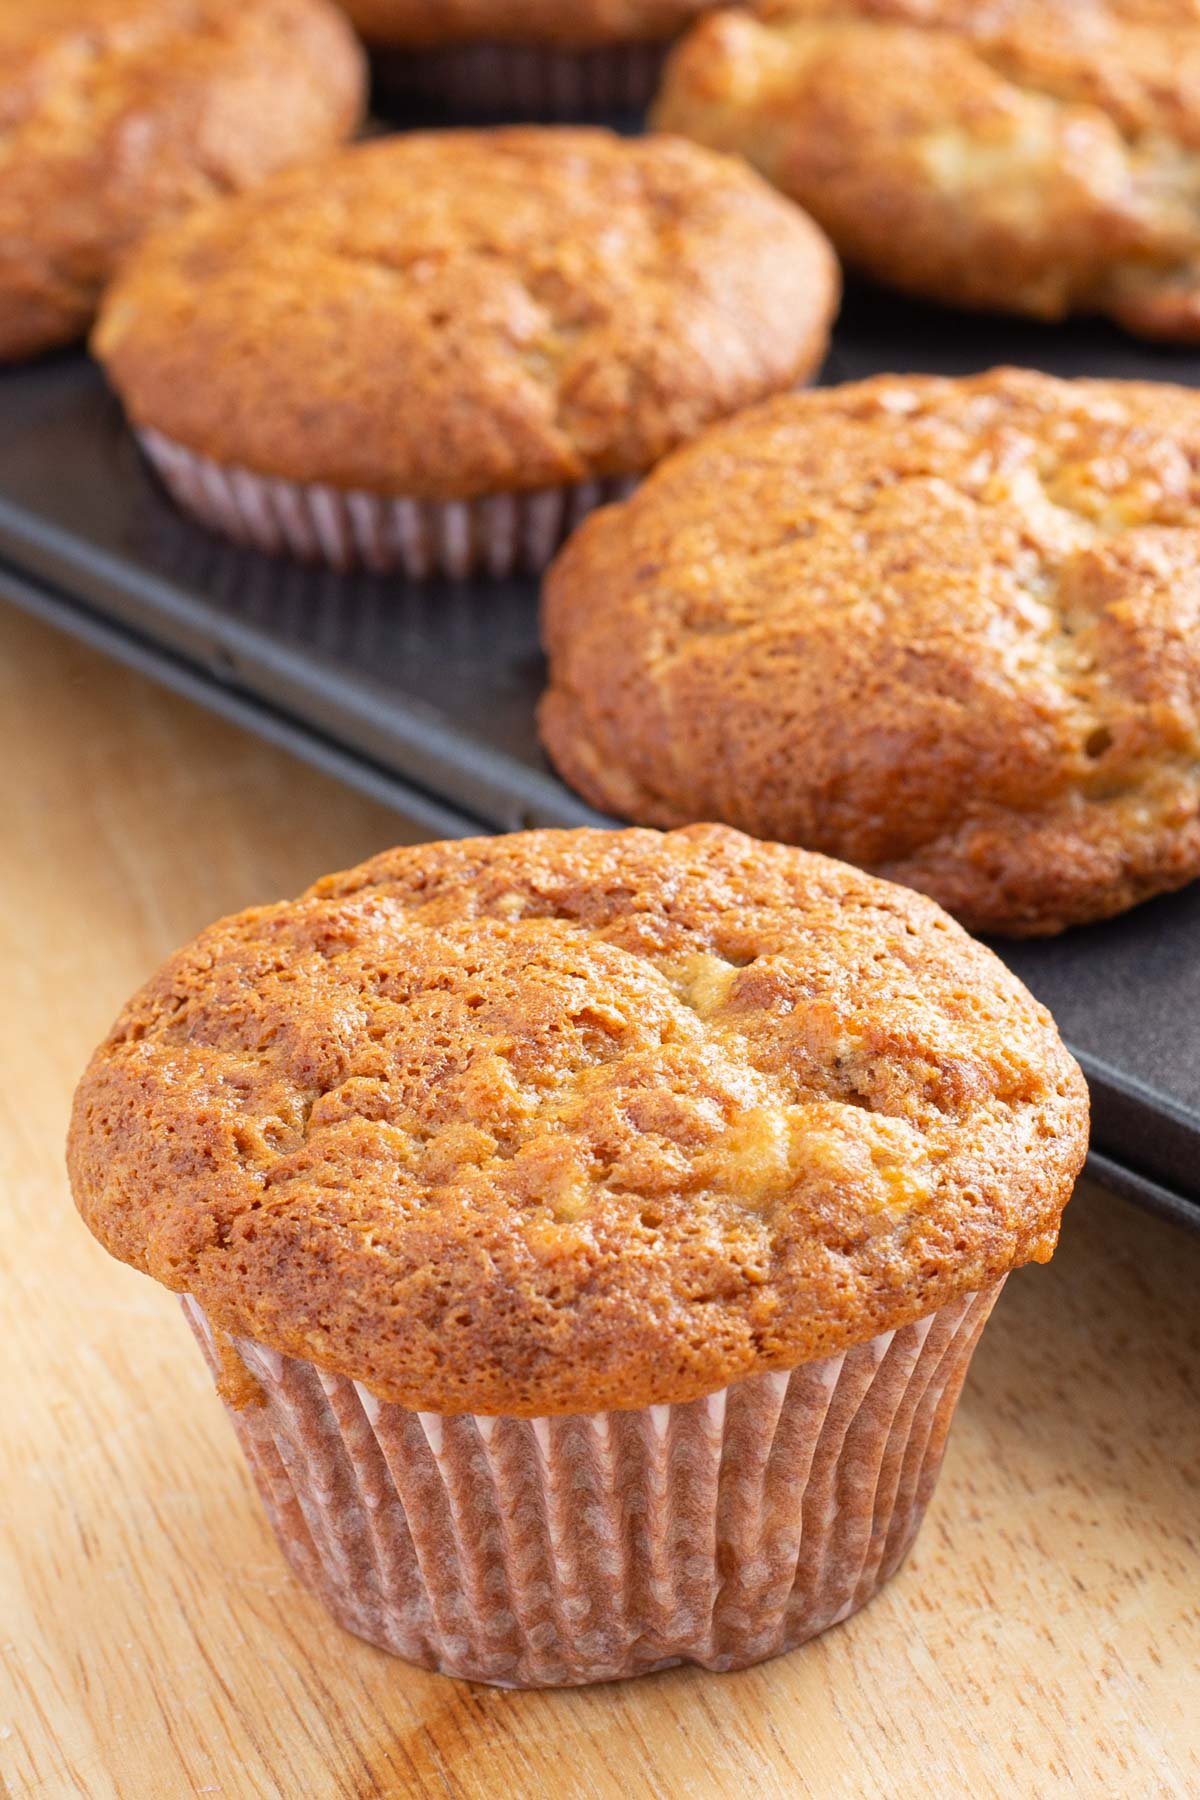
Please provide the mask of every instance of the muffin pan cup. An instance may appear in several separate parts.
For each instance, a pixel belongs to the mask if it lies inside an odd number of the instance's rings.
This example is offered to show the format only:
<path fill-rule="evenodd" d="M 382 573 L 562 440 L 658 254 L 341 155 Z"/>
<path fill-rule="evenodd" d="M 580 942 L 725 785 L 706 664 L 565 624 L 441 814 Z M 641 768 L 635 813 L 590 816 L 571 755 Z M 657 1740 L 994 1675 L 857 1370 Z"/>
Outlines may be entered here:
<path fill-rule="evenodd" d="M 323 483 L 303 484 L 258 474 L 200 456 L 154 430 L 137 433 L 141 447 L 176 503 L 207 527 L 249 548 L 325 564 L 342 573 L 362 568 L 376 574 L 403 573 L 409 578 L 490 576 L 498 579 L 543 571 L 577 524 L 594 508 L 629 496 L 637 482 L 635 477 L 617 477 L 524 492 L 500 493 L 470 500 L 437 502 L 338 489 Z"/>
<path fill-rule="evenodd" d="M 381 48 L 372 57 L 377 96 L 382 103 L 435 122 L 513 120 L 564 122 L 575 120 L 609 121 L 611 117 L 644 113 L 655 97 L 668 51 L 665 43 L 628 42 L 580 49 L 531 44 L 483 43 L 410 50 Z"/>
<path fill-rule="evenodd" d="M 749 1378 L 691 1403 L 547 1418 L 444 1416 L 380 1401 L 355 1382 L 245 1340 L 220 1337 L 191 1297 L 183 1305 L 215 1376 L 235 1351 L 261 1397 L 228 1410 L 284 1554 L 299 1577 L 347 1630 L 411 1662 L 457 1677 L 510 1687 L 553 1687 L 624 1678 L 685 1662 L 723 1671 L 748 1666 L 801 1644 L 862 1607 L 894 1573 L 912 1544 L 933 1491 L 952 1414 L 979 1335 L 1003 1282 L 828 1359 Z"/>

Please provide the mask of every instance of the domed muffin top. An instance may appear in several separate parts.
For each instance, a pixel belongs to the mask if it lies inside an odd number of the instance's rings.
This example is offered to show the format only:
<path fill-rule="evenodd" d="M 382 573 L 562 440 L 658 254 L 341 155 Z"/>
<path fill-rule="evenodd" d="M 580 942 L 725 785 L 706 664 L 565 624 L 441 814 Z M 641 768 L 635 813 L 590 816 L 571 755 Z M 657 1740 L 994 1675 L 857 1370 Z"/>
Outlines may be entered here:
<path fill-rule="evenodd" d="M 127 1006 L 77 1091 L 69 1154 L 74 1191 L 85 1221 L 112 1253 L 195 1297 L 219 1327 L 361 1381 L 376 1395 L 421 1409 L 533 1415 L 688 1400 L 750 1373 L 818 1358 L 917 1317 L 1031 1259 L 1047 1259 L 1086 1146 L 1086 1090 L 1049 1017 L 1004 967 L 926 899 L 818 857 L 709 826 L 678 832 L 543 832 L 401 849 L 317 884 L 296 902 L 259 908 L 218 923 L 174 957 Z"/>
<path fill-rule="evenodd" d="M 701 20 L 672 58 L 655 116 L 659 126 L 744 155 L 817 217 L 847 261 L 906 289 L 961 304 L 1002 307 L 1056 319 L 1073 310 L 1107 313 L 1135 332 L 1190 341 L 1200 339 L 1200 220 L 1194 200 L 1200 175 L 1200 10 L 1193 0 L 767 0 L 761 7 L 720 10 Z"/>
<path fill-rule="evenodd" d="M 810 374 L 823 356 L 839 286 L 835 258 L 812 221 L 741 164 L 671 138 L 623 139 L 603 130 L 527 127 L 478 132 L 413 133 L 364 144 L 211 209 L 144 247 L 108 293 L 94 343 L 134 421 L 218 461 L 297 481 L 442 501 L 638 472 L 710 421 Z"/>
<path fill-rule="evenodd" d="M 960 380 L 891 376 L 777 399 L 711 431 L 658 467 L 627 504 L 595 514 L 572 539 L 548 575 L 544 619 L 552 682 L 541 712 L 543 736 L 560 770 L 598 807 L 658 827 L 706 818 L 838 856 L 929 893 L 971 928 L 1028 936 L 1107 916 L 1200 874 L 1200 394 L 1163 383 L 1063 382 L 1029 371 L 1003 370 Z"/>
<path fill-rule="evenodd" d="M 112 268 L 147 231 L 218 195 L 243 188 L 299 158 L 324 154 L 358 125 L 366 93 L 363 55 L 342 13 L 330 0 L 25 0 L 0 0 L 0 358 L 27 355 L 84 334 Z"/>
<path fill-rule="evenodd" d="M 682 29 L 708 6 L 713 0 L 568 0 L 453 0 L 342 0 L 354 23 L 371 43 L 423 47 L 466 42 L 519 42 L 582 47 L 666 39 Z"/>

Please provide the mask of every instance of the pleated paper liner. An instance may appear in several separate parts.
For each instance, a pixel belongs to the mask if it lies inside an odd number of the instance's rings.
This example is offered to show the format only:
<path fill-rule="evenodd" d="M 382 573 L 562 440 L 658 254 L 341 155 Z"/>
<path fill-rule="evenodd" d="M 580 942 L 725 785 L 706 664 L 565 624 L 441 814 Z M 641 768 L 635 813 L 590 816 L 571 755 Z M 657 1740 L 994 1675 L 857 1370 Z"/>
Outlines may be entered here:
<path fill-rule="evenodd" d="M 401 111 L 405 123 L 602 121 L 646 112 L 657 92 L 668 49 L 663 43 L 628 42 L 579 50 L 545 45 L 489 43 L 409 50 L 380 49 L 372 57 L 376 97 L 387 108 Z"/>
<path fill-rule="evenodd" d="M 138 434 L 141 446 L 176 503 L 210 529 L 257 550 L 323 563 L 343 572 L 361 568 L 380 574 L 401 573 L 415 580 L 438 575 L 458 579 L 481 573 L 496 578 L 543 571 L 577 523 L 598 506 L 628 497 L 636 484 L 635 477 L 616 477 L 527 492 L 498 494 L 467 501 L 434 502 L 337 489 L 326 484 L 302 484 L 257 474 L 198 455 L 150 429 Z"/>
<path fill-rule="evenodd" d="M 630 1411 L 531 1419 L 427 1414 L 380 1401 L 356 1383 L 238 1338 L 232 1346 L 262 1393 L 229 1412 L 286 1558 L 343 1627 L 429 1670 L 503 1686 L 544 1687 L 620 1679 L 687 1661 L 718 1671 L 744 1667 L 799 1645 L 863 1606 L 894 1573 L 911 1545 L 934 1487 L 950 1420 L 977 1340 L 1001 1283 L 827 1360 L 745 1379 L 699 1401 Z M 194 1300 L 183 1302 L 215 1374 L 227 1354 Z"/>

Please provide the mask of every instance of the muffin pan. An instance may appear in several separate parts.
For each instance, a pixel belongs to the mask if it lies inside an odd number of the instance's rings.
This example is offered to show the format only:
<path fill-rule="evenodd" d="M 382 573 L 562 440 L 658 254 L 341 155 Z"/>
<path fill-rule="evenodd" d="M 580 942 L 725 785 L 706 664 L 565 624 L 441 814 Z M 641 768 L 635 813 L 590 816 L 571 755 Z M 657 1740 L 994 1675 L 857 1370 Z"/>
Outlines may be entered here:
<path fill-rule="evenodd" d="M 452 586 L 344 577 L 235 550 L 178 516 L 146 470 L 98 373 L 81 355 L 0 374 L 0 595 L 186 692 L 396 806 L 432 833 L 447 835 L 537 825 L 595 823 L 599 817 L 552 775 L 538 746 L 533 715 L 542 680 L 533 582 Z M 1119 1191 L 1200 1227 L 1200 889 L 1200 884 L 1107 923 L 1043 942 L 997 947 L 1052 1010 L 1091 1082 L 1094 1106 L 1093 1173 Z M 1200 357 L 1149 349 L 1098 323 L 1058 329 L 946 313 L 857 288 L 849 294 L 824 378 L 842 381 L 896 368 L 962 374 L 1003 361 L 1061 373 L 1200 382 Z"/>

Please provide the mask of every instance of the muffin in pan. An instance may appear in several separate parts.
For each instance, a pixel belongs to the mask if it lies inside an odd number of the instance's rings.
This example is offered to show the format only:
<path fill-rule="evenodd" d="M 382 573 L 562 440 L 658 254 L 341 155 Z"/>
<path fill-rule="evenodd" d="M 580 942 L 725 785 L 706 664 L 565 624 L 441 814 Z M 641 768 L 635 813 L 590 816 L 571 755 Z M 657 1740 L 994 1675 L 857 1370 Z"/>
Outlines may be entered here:
<path fill-rule="evenodd" d="M 332 0 L 20 0 L 0 0 L 0 358 L 22 359 L 85 335 L 102 289 L 121 259 L 144 235 L 211 197 L 246 188 L 289 163 L 324 153 L 355 131 L 366 95 L 362 50 Z"/>
<path fill-rule="evenodd" d="M 404 135 L 364 144 L 204 212 L 146 246 L 111 289 L 92 341 L 137 430 L 177 501 L 217 528 L 262 548 L 417 575 L 542 567 L 575 520 L 713 420 L 810 375 L 822 360 L 839 291 L 836 261 L 820 230 L 744 165 L 672 138 L 623 139 L 603 130 L 526 127 L 501 131 Z"/>
<path fill-rule="evenodd" d="M 709 0 L 558 0 L 343 0 L 355 24 L 374 51 L 379 88 L 388 103 L 464 118 L 567 120 L 610 118 L 613 114 L 642 112 L 655 94 L 668 43 L 705 11 Z"/>
<path fill-rule="evenodd" d="M 1200 14 L 1189 0 L 777 0 L 754 11 L 721 11 L 700 24 L 672 59 L 657 107 L 657 123 L 718 148 L 740 151 L 819 219 L 848 263 L 900 288 L 945 302 L 1059 319 L 1073 312 L 1102 313 L 1146 337 L 1200 342 Z"/>
<path fill-rule="evenodd" d="M 962 380 L 891 376 L 778 399 L 721 426 L 663 464 L 628 503 L 589 520 L 548 574 L 543 608 L 551 681 L 540 712 L 543 740 L 562 775 L 594 804 L 633 821 L 667 826 L 705 817 L 830 853 L 930 893 L 973 929 L 1029 936 L 1104 917 L 1200 875 L 1200 393 L 1160 384 L 1060 380 L 1010 369 Z"/>
<path fill-rule="evenodd" d="M 1087 1139 L 1086 1088 L 1046 1013 L 997 960 L 924 898 L 811 854 L 708 826 L 680 832 L 542 832 L 394 850 L 301 896 L 220 922 L 175 956 L 126 1008 L 79 1086 L 69 1146 L 74 1191 L 85 1220 L 109 1250 L 183 1294 L 290 1563 L 349 1629 L 412 1660 L 472 1679 L 531 1686 L 617 1678 L 683 1660 L 736 1668 L 798 1644 L 866 1602 L 899 1563 L 917 1530 L 973 1344 L 1007 1272 L 1050 1255 Z"/>

